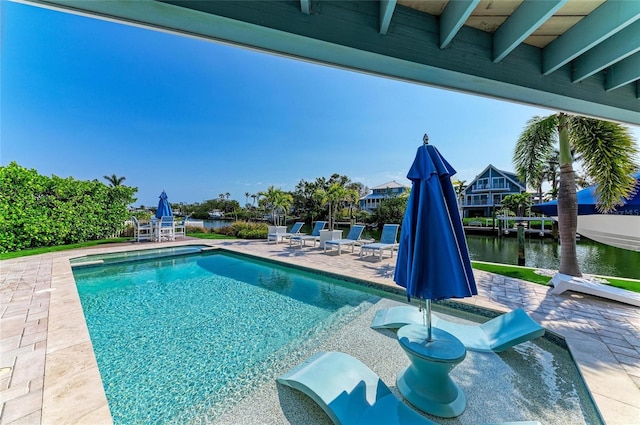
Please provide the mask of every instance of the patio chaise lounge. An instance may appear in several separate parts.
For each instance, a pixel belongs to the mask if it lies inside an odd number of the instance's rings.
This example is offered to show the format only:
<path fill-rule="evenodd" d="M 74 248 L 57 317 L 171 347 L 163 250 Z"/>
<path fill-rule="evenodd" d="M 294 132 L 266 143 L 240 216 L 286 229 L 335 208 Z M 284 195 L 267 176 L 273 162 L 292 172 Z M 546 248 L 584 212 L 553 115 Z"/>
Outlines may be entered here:
<path fill-rule="evenodd" d="M 353 225 L 350 230 L 346 238 L 340 239 L 330 240 L 324 241 L 324 251 L 326 254 L 327 248 L 332 248 L 337 247 L 339 256 L 341 253 L 342 246 L 351 246 L 351 252 L 354 252 L 354 247 L 361 244 L 360 239 L 365 226 L 363 225 Z"/>
<path fill-rule="evenodd" d="M 401 401 L 377 375 L 356 358 L 340 352 L 319 352 L 298 366 L 278 378 L 277 382 L 301 391 L 310 397 L 319 405 L 335 424 L 416 424 L 435 425 L 435 423 L 426 418 Z"/>
<path fill-rule="evenodd" d="M 304 224 L 304 222 L 296 222 L 288 233 L 286 230 L 286 226 L 269 226 L 269 232 L 267 236 L 267 242 L 275 241 L 276 245 L 279 241 L 283 241 L 295 235 L 299 235 L 300 231 Z"/>
<path fill-rule="evenodd" d="M 354 424 L 377 424 L 436 425 L 436 423 L 423 416 L 400 400 L 378 376 L 362 362 L 352 356 L 339 352 L 319 352 L 301 364 L 277 378 L 277 382 L 303 392 L 317 403 L 335 424 L 349 425 Z M 511 424 L 541 425 L 536 420 L 526 422 L 508 422 Z"/>
<path fill-rule="evenodd" d="M 554 287 L 550 293 L 556 295 L 558 295 L 566 291 L 572 291 L 609 299 L 619 302 L 628 304 L 640 307 L 640 293 L 635 292 L 603 284 L 584 279 L 558 273 L 552 278 L 551 283 Z"/>
<path fill-rule="evenodd" d="M 399 226 L 398 224 L 384 224 L 381 235 L 380 242 L 362 245 L 360 249 L 360 256 L 363 257 L 367 252 L 375 255 L 377 251 L 380 260 L 382 260 L 383 252 L 387 249 L 390 253 L 390 257 L 393 258 L 393 251 L 398 248 L 397 237 Z"/>
<path fill-rule="evenodd" d="M 313 241 L 315 246 L 317 241 L 318 243 L 320 239 L 320 231 L 326 226 L 327 222 L 325 221 L 317 221 L 310 235 L 294 235 L 289 238 L 289 244 L 291 247 L 294 243 L 301 247 L 306 245 L 306 241 Z"/>
<path fill-rule="evenodd" d="M 460 340 L 466 348 L 473 351 L 488 352 L 500 352 L 526 341 L 540 337 L 545 334 L 545 329 L 532 319 L 521 307 L 510 312 L 501 315 L 479 325 L 465 325 L 451 322 L 441 318 L 436 315 L 432 315 L 432 326 L 450 333 Z M 397 306 L 377 311 L 371 325 L 372 329 L 396 329 L 408 324 L 424 325 L 423 313 L 415 306 Z"/>

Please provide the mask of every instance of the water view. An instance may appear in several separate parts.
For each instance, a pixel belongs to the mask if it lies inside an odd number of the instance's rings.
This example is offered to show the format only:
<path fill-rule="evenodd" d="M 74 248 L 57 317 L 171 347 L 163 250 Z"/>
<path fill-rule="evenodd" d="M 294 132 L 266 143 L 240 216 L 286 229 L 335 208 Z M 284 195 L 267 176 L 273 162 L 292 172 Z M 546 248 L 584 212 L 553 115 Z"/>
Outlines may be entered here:
<path fill-rule="evenodd" d="M 218 228 L 228 226 L 232 224 L 232 222 L 228 220 L 203 220 L 203 226 L 207 229 Z"/>
<path fill-rule="evenodd" d="M 582 273 L 640 279 L 640 252 L 626 250 L 602 244 L 583 238 L 577 242 L 577 254 Z M 475 260 L 516 265 L 518 264 L 518 250 L 516 238 L 506 237 L 501 238 L 489 236 L 467 235 L 467 241 L 471 259 Z M 525 239 L 525 266 L 549 269 L 558 269 L 560 260 L 560 244 L 550 239 Z"/>

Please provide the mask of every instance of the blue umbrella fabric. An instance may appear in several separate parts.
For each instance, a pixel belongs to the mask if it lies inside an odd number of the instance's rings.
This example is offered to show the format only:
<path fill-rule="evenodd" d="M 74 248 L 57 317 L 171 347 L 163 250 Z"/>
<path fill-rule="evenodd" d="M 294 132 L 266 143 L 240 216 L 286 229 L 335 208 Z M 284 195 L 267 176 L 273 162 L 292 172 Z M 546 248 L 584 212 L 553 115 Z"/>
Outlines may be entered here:
<path fill-rule="evenodd" d="M 450 178 L 456 171 L 440 154 L 434 146 L 426 144 L 418 148 L 415 159 L 407 176 L 412 182 L 412 188 L 403 220 L 398 255 L 393 279 L 397 284 L 406 288 L 409 301 L 414 297 L 427 300 L 438 300 L 450 298 L 461 298 L 478 295 L 458 206 L 456 195 Z"/>
<path fill-rule="evenodd" d="M 168 198 L 164 190 L 163 190 L 159 198 L 160 198 L 158 206 L 156 213 L 156 218 L 160 218 L 164 216 L 172 216 L 172 210 L 170 205 L 168 201 Z"/>
<path fill-rule="evenodd" d="M 596 195 L 596 190 L 597 186 L 593 185 L 577 192 L 578 211 L 578 215 L 587 215 L 600 214 L 597 208 L 598 199 Z M 608 214 L 640 215 L 640 171 L 633 176 L 636 180 L 635 192 L 628 198 L 623 200 L 623 205 L 616 207 L 616 209 Z M 533 205 L 531 210 L 550 216 L 554 217 L 558 216 L 557 205 L 557 200 Z"/>

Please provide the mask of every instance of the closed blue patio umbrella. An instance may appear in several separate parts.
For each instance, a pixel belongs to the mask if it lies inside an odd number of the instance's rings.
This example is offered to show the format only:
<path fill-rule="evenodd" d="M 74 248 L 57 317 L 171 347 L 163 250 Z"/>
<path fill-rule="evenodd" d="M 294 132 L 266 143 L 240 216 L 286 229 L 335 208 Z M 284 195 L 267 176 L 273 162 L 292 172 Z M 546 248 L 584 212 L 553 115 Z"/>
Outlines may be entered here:
<path fill-rule="evenodd" d="M 172 210 L 170 205 L 168 201 L 168 198 L 164 190 L 163 190 L 159 198 L 160 198 L 158 206 L 156 213 L 156 218 L 160 218 L 164 216 L 172 216 Z"/>
<path fill-rule="evenodd" d="M 428 330 L 427 341 L 431 341 L 431 300 L 469 297 L 477 294 L 475 279 L 473 274 L 464 232 L 458 208 L 456 195 L 450 177 L 456 173 L 452 166 L 443 158 L 435 147 L 427 144 L 428 137 L 425 133 L 424 145 L 419 147 L 415 159 L 407 176 L 412 182 L 412 188 L 403 220 L 398 254 L 393 281 L 406 288 L 409 301 L 413 297 L 426 301 L 427 308 L 426 319 Z"/>

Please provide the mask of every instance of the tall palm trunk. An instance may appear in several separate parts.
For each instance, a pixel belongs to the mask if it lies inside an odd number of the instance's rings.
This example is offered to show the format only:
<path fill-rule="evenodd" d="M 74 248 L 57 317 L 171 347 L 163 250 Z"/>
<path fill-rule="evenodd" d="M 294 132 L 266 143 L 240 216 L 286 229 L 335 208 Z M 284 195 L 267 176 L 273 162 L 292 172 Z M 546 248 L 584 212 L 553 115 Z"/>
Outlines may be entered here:
<path fill-rule="evenodd" d="M 558 193 L 558 222 L 560 237 L 560 242 L 562 246 L 559 269 L 559 273 L 565 274 L 578 277 L 582 276 L 577 260 L 576 247 L 577 215 L 577 194 L 575 182 L 575 174 L 573 168 L 573 160 L 569 143 L 569 136 L 567 126 L 567 115 L 560 113 L 558 127 L 559 135 L 560 159 L 560 179 Z"/>

